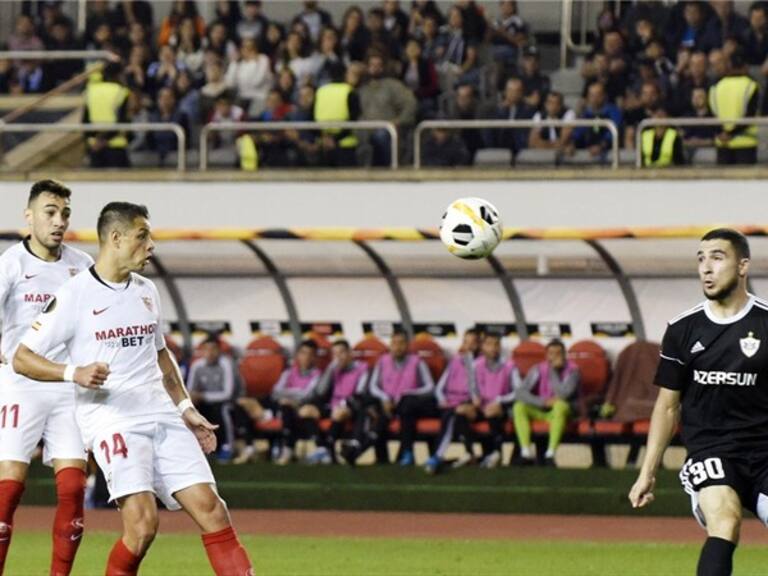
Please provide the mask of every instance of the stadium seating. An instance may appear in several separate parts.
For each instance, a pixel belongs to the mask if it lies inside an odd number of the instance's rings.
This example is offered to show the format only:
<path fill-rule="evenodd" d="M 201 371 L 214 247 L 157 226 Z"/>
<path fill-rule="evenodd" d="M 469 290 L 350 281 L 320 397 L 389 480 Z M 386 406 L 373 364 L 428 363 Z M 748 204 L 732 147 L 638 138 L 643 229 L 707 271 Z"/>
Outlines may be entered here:
<path fill-rule="evenodd" d="M 440 378 L 447 364 L 447 360 L 444 352 L 440 346 L 431 335 L 424 333 L 416 335 L 411 342 L 410 347 L 410 352 L 416 354 L 426 363 L 435 382 Z"/>
<path fill-rule="evenodd" d="M 376 363 L 382 355 L 388 352 L 388 347 L 380 340 L 374 336 L 368 336 L 353 346 L 353 355 L 356 360 L 366 362 L 371 370 L 375 367 Z"/>
<path fill-rule="evenodd" d="M 536 341 L 528 340 L 520 343 L 512 352 L 512 358 L 522 377 L 525 377 L 529 370 L 535 365 L 545 360 L 546 350 L 544 345 Z"/>
<path fill-rule="evenodd" d="M 268 397 L 286 365 L 286 361 L 281 345 L 272 338 L 267 336 L 261 336 L 250 342 L 244 352 L 240 365 L 240 372 L 245 388 L 245 394 L 250 397 L 259 398 Z"/>

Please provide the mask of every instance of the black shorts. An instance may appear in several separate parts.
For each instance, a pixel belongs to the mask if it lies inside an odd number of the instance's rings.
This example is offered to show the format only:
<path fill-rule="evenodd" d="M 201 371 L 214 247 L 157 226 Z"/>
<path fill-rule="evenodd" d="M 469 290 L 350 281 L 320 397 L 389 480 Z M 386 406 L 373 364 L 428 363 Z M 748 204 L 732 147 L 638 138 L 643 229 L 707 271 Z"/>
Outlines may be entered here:
<path fill-rule="evenodd" d="M 705 528 L 704 517 L 698 505 L 698 491 L 709 486 L 729 486 L 738 494 L 743 507 L 757 516 L 764 524 L 768 525 L 768 454 L 763 452 L 740 455 L 722 455 L 715 452 L 701 452 L 688 458 L 679 473 L 679 477 L 685 491 L 690 495 L 693 512 L 698 522 Z"/>

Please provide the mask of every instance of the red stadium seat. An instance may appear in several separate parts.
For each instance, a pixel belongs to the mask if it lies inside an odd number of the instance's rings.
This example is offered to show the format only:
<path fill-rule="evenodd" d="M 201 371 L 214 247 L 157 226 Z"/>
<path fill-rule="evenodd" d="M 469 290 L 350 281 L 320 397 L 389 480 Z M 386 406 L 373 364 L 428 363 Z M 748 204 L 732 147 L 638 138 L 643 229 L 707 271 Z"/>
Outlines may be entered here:
<path fill-rule="evenodd" d="M 269 336 L 262 336 L 251 341 L 245 350 L 240 365 L 240 371 L 245 387 L 245 395 L 259 398 L 268 396 L 285 368 L 286 362 L 283 350 L 279 343 Z"/>
<path fill-rule="evenodd" d="M 530 368 L 539 363 L 544 361 L 546 356 L 546 349 L 544 345 L 538 342 L 528 340 L 520 343 L 512 352 L 512 358 L 522 377 L 525 377 Z"/>
<path fill-rule="evenodd" d="M 388 352 L 388 347 L 380 340 L 373 336 L 368 336 L 356 344 L 353 349 L 353 355 L 356 360 L 362 361 L 367 363 L 370 369 L 374 368 L 376 363 L 380 357 Z"/>
<path fill-rule="evenodd" d="M 446 357 L 440 345 L 434 340 L 432 336 L 426 333 L 422 333 L 415 336 L 410 344 L 409 351 L 419 356 L 427 365 L 434 380 L 437 381 L 443 373 L 447 363 Z"/>
<path fill-rule="evenodd" d="M 604 349 L 597 343 L 587 340 L 583 340 L 573 344 L 568 351 L 568 359 L 575 363 L 579 368 L 581 377 L 581 386 L 579 396 L 579 408 L 582 417 L 586 417 L 591 406 L 602 400 L 609 377 L 610 365 Z"/>
<path fill-rule="evenodd" d="M 326 336 L 314 332 L 310 332 L 305 335 L 306 338 L 314 341 L 318 346 L 316 358 L 316 366 L 322 370 L 324 370 L 332 362 L 331 351 L 332 343 Z"/>

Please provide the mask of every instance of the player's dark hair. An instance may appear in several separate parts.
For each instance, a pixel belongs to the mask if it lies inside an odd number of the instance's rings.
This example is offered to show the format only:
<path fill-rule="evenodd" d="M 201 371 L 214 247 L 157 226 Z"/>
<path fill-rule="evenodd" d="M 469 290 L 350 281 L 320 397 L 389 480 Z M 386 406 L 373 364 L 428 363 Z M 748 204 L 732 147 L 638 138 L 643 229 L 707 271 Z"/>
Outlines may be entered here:
<path fill-rule="evenodd" d="M 115 224 L 121 224 L 126 226 L 130 226 L 136 218 L 142 217 L 149 219 L 149 213 L 145 205 L 140 205 L 127 202 L 111 202 L 102 209 L 97 222 L 97 232 L 100 243 L 105 242 L 109 231 Z"/>
<path fill-rule="evenodd" d="M 469 328 L 465 330 L 464 335 L 472 335 L 479 336 L 479 332 L 477 328 Z"/>
<path fill-rule="evenodd" d="M 31 188 L 28 200 L 28 207 L 39 196 L 44 193 L 48 193 L 61 198 L 68 199 L 71 197 L 71 190 L 63 184 L 55 180 L 49 179 L 44 179 L 34 183 Z"/>
<path fill-rule="evenodd" d="M 408 341 L 409 339 L 408 335 L 404 329 L 400 328 L 396 328 L 392 330 L 391 338 L 397 337 L 401 337 Z"/>
<path fill-rule="evenodd" d="M 491 330 L 493 331 L 491 331 L 485 332 L 483 335 L 483 339 L 493 338 L 501 342 L 502 338 L 502 334 L 500 332 Z"/>
<path fill-rule="evenodd" d="M 220 348 L 221 348 L 221 341 L 217 335 L 215 334 L 208 334 L 206 338 L 204 339 L 202 343 L 203 345 L 208 344 L 213 344 Z"/>
<path fill-rule="evenodd" d="M 349 343 L 346 339 L 338 339 L 333 342 L 332 346 L 341 346 L 347 350 L 351 350 L 351 347 Z"/>
<path fill-rule="evenodd" d="M 317 344 L 314 340 L 310 339 L 305 339 L 307 340 L 304 340 L 300 343 L 299 348 L 308 348 L 312 350 L 313 352 L 317 352 L 318 348 Z"/>
<path fill-rule="evenodd" d="M 552 340 L 546 345 L 546 349 L 555 347 L 559 348 L 564 352 L 567 350 L 563 341 L 557 338 L 556 338 Z"/>
<path fill-rule="evenodd" d="M 728 228 L 719 228 L 708 231 L 701 239 L 701 241 L 719 240 L 719 239 L 728 241 L 733 247 L 739 259 L 749 259 L 751 254 L 747 238 L 743 234 L 736 230 Z"/>

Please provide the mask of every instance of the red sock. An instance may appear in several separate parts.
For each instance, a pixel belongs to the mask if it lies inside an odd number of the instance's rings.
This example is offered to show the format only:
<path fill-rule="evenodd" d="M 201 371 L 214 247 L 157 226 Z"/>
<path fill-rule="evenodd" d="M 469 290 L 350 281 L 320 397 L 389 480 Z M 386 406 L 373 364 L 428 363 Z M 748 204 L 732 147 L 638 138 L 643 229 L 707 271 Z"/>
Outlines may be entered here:
<path fill-rule="evenodd" d="M 142 558 L 133 554 L 125 545 L 121 539 L 117 540 L 110 554 L 106 571 L 106 576 L 136 576 L 140 562 Z"/>
<path fill-rule="evenodd" d="M 12 534 L 13 517 L 24 490 L 24 483 L 13 480 L 2 480 L 0 483 L 0 576 L 3 572 L 6 556 L 9 548 Z"/>
<path fill-rule="evenodd" d="M 56 486 L 58 503 L 53 528 L 53 549 L 50 575 L 55 576 L 66 576 L 70 574 L 75 557 L 83 536 L 83 520 L 84 496 L 86 476 L 83 470 L 73 467 L 61 469 L 56 475 Z"/>
<path fill-rule="evenodd" d="M 217 576 L 253 576 L 254 572 L 248 555 L 238 538 L 234 528 L 230 526 L 223 530 L 213 533 L 201 535 L 211 565 Z"/>

